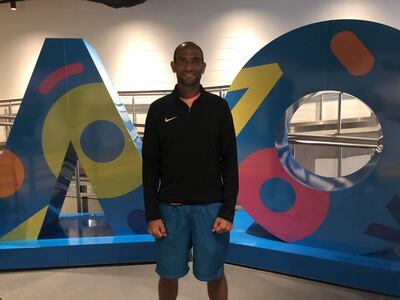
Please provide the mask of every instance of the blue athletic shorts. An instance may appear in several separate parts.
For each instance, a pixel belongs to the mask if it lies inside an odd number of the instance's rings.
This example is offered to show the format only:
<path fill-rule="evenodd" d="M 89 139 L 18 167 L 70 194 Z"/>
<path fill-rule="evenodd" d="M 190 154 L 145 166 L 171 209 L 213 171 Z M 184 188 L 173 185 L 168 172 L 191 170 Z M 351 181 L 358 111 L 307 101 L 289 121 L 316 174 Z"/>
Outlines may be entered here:
<path fill-rule="evenodd" d="M 156 271 L 161 278 L 168 279 L 177 279 L 185 276 L 188 272 L 189 251 L 193 246 L 193 274 L 198 280 L 205 281 L 216 279 L 223 275 L 224 271 L 224 261 L 226 257 L 229 245 L 229 232 L 220 234 L 212 232 L 212 228 L 220 208 L 222 204 L 218 202 L 204 205 L 177 205 L 160 203 L 159 207 L 162 219 L 166 228 L 167 236 L 160 239 L 156 239 L 156 245 L 158 253 Z"/>

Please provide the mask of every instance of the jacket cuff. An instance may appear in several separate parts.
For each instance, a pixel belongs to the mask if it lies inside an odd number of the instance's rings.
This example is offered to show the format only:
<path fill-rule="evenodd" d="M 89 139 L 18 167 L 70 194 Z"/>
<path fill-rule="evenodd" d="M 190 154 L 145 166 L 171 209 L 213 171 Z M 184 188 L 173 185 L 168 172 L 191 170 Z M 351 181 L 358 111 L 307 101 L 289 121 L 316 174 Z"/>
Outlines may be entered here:
<path fill-rule="evenodd" d="M 157 208 L 153 210 L 155 211 L 147 212 L 146 210 L 146 214 L 145 219 L 146 223 L 159 219 L 161 219 L 161 215 L 159 211 L 158 206 Z"/>
<path fill-rule="evenodd" d="M 220 209 L 218 214 L 218 218 L 219 217 L 232 223 L 233 225 L 234 216 L 235 212 L 234 208 L 233 210 L 229 208 L 228 208 L 223 205 Z"/>

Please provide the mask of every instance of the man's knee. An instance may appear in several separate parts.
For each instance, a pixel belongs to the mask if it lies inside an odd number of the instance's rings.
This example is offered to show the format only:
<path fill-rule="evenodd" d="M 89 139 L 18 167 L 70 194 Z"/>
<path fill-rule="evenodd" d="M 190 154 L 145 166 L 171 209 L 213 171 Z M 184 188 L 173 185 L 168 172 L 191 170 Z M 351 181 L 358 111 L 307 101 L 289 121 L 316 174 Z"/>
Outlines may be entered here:
<path fill-rule="evenodd" d="M 210 285 L 216 285 L 220 284 L 226 280 L 225 277 L 225 275 L 223 274 L 219 277 L 208 281 L 206 282 Z"/>
<path fill-rule="evenodd" d="M 169 279 L 160 277 L 159 280 L 160 283 L 168 285 L 174 285 L 178 283 L 178 279 Z"/>

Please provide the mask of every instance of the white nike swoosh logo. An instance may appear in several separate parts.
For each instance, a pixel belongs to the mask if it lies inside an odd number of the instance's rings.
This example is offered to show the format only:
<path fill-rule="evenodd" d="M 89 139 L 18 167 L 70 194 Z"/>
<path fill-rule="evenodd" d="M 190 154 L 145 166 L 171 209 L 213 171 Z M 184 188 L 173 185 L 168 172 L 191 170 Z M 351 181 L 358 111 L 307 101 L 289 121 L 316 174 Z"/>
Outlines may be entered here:
<path fill-rule="evenodd" d="M 175 116 L 170 118 L 165 118 L 165 122 L 168 122 L 173 120 L 179 116 Z"/>

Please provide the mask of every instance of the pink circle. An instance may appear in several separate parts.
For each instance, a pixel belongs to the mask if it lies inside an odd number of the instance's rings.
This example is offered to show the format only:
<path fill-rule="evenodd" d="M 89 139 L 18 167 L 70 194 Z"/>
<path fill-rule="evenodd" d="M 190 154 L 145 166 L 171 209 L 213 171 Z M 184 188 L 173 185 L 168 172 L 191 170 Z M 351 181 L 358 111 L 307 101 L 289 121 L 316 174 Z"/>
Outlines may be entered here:
<path fill-rule="evenodd" d="M 253 153 L 244 159 L 240 165 L 239 170 L 240 187 L 238 197 L 238 201 L 240 204 L 256 222 L 269 232 L 279 238 L 287 242 L 292 242 L 303 239 L 313 233 L 321 224 L 325 218 L 329 207 L 329 193 L 311 189 L 299 183 L 289 176 L 281 165 L 275 148 L 266 148 Z M 260 189 L 265 182 L 273 178 L 279 178 L 286 181 L 291 185 L 295 192 L 295 203 L 290 209 L 284 212 L 273 212 L 263 205 L 260 195 Z"/>

